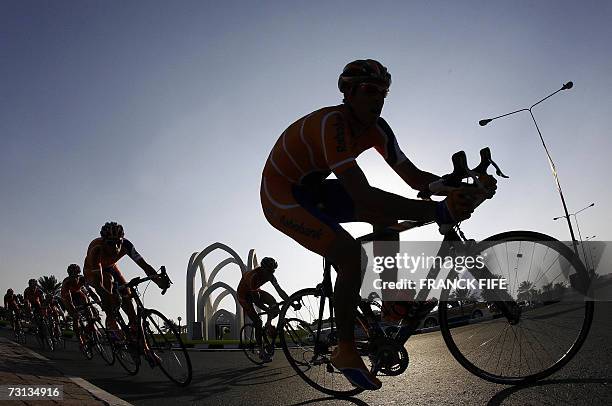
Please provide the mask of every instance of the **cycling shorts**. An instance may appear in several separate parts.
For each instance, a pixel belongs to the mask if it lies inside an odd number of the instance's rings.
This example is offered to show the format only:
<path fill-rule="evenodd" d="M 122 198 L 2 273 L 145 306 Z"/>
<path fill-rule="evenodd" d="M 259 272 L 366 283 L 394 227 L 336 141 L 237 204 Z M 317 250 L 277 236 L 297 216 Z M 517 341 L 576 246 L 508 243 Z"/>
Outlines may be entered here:
<path fill-rule="evenodd" d="M 127 282 L 119 269 L 116 265 L 112 265 L 110 266 L 102 269 L 102 272 L 110 274 L 113 278 L 114 282 L 118 282 L 120 286 L 121 285 L 125 285 Z"/>
<path fill-rule="evenodd" d="M 347 233 L 339 224 L 355 221 L 354 202 L 339 180 L 331 179 L 310 185 L 293 184 L 280 177 L 271 177 L 263 176 L 260 194 L 262 207 L 267 220 L 273 226 L 306 248 L 322 256 L 327 256 L 329 249 L 341 233 Z"/>

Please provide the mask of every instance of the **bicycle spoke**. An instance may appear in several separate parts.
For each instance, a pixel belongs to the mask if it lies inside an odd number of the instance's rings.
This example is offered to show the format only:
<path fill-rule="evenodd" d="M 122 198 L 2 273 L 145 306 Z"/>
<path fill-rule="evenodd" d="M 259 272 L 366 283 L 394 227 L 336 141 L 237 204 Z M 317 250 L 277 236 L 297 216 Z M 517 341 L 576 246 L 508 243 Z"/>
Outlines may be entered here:
<path fill-rule="evenodd" d="M 571 296 L 569 275 L 586 272 L 575 255 L 565 244 L 543 236 L 546 240 L 539 239 L 540 234 L 527 232 L 504 233 L 501 240 L 491 239 L 475 246 L 479 251 L 473 254 L 489 256 L 485 263 L 491 275 L 505 275 L 509 277 L 508 290 L 515 301 L 516 309 L 507 308 L 516 314 L 458 327 L 448 327 L 447 308 L 440 309 L 441 329 L 445 340 L 457 360 L 477 375 L 497 383 L 515 383 L 524 380 L 533 380 L 550 374 L 565 364 L 583 343 L 591 323 L 593 308 L 593 302 L 560 302 L 565 292 Z M 508 323 L 502 330 L 494 320 Z"/>

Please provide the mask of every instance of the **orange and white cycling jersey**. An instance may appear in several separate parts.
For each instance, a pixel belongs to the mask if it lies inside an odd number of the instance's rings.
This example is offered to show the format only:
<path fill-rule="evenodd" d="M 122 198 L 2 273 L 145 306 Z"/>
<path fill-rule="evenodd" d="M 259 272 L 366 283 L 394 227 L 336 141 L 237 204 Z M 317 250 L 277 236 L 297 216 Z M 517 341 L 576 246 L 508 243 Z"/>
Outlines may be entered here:
<path fill-rule="evenodd" d="M 379 152 L 390 166 L 394 167 L 407 160 L 400 148 L 391 129 L 384 119 L 379 118 L 376 125 L 359 133 L 353 131 L 349 123 L 350 110 L 344 104 L 318 110 L 294 122 L 280 136 L 269 155 L 263 171 L 260 193 L 262 208 L 267 219 L 270 224 L 308 249 L 325 256 L 329 248 L 343 230 L 339 223 L 355 221 L 354 203 L 339 181 L 325 180 L 332 172 L 337 175 L 348 169 L 357 165 L 356 158 L 364 151 L 373 147 Z"/>
<path fill-rule="evenodd" d="M 360 134 L 353 132 L 349 125 L 348 114 L 350 114 L 346 106 L 340 105 L 320 109 L 296 121 L 285 130 L 275 144 L 268 158 L 263 173 L 264 178 L 279 177 L 292 184 L 310 183 L 310 179 L 323 180 L 333 172 L 337 174 L 356 164 L 355 160 L 361 153 L 370 148 L 374 147 L 390 165 L 394 166 L 407 159 L 402 152 L 391 129 L 384 119 L 379 118 L 377 125 Z"/>

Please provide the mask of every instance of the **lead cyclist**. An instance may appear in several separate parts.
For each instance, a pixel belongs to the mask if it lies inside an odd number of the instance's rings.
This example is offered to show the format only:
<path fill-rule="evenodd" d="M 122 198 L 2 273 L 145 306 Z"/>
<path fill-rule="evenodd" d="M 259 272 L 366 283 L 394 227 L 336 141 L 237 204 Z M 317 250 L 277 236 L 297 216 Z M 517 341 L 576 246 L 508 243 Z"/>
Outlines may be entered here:
<path fill-rule="evenodd" d="M 459 191 L 450 192 L 445 200 L 439 202 L 409 199 L 372 187 L 356 162 L 357 156 L 373 146 L 397 174 L 412 188 L 418 191 L 429 192 L 429 186 L 441 177 L 417 168 L 403 153 L 390 126 L 380 115 L 391 83 L 391 76 L 382 64 L 371 59 L 353 61 L 346 65 L 338 80 L 338 88 L 344 97 L 342 104 L 317 110 L 297 120 L 283 132 L 270 152 L 262 174 L 261 203 L 265 215 L 270 224 L 306 248 L 328 259 L 334 264 L 337 274 L 334 290 L 334 302 L 339 344 L 332 354 L 331 362 L 355 386 L 370 390 L 379 389 L 382 384 L 366 367 L 356 348 L 353 329 L 365 261 L 360 260 L 364 254 L 360 244 L 339 224 L 353 221 L 368 222 L 374 226 L 374 231 L 395 224 L 398 220 L 435 221 L 444 227 L 469 218 L 475 207 L 485 199 Z M 492 197 L 497 186 L 494 177 L 480 179 L 487 187 L 486 199 Z M 384 309 L 394 309 L 396 301 L 385 296 Z M 399 241 L 399 235 L 394 235 L 391 240 Z M 338 179 L 327 179 L 333 173 Z"/>

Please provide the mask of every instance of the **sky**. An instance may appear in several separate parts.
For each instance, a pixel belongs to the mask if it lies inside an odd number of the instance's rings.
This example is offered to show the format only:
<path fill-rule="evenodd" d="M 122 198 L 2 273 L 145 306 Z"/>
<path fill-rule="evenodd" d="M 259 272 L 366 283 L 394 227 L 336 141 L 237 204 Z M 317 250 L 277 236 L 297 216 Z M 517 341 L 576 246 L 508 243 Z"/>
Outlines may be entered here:
<path fill-rule="evenodd" d="M 114 220 L 124 225 L 127 237 L 154 268 L 165 265 L 174 283 L 164 297 L 154 285 L 146 291 L 145 302 L 172 317 L 185 317 L 186 268 L 191 255 L 218 241 L 231 246 L 245 261 L 249 250 L 278 259 L 277 280 L 288 293 L 316 284 L 322 276 L 321 259 L 267 224 L 259 200 L 260 172 L 276 139 L 289 124 L 314 110 L 342 102 L 336 84 L 343 65 L 354 59 L 373 58 L 382 62 L 392 74 L 393 83 L 382 114 L 394 130 L 402 150 L 419 168 L 441 175 L 452 170 L 450 155 L 462 149 L 475 164 L 481 147 L 490 146 L 494 159 L 511 178 L 499 180 L 496 198 L 483 204 L 462 228 L 468 237 L 479 239 L 507 230 L 535 230 L 568 241 L 568 225 L 551 219 L 564 213 L 540 140 L 528 112 L 478 126 L 478 120 L 527 107 L 573 80 L 574 86 L 533 109 L 556 165 L 570 213 L 595 202 L 594 206 L 577 215 L 582 236 L 604 241 L 612 239 L 609 183 L 611 142 L 612 56 L 610 50 L 612 2 L 530 1 L 502 2 L 476 1 L 311 1 L 307 2 L 97 1 L 0 1 L 0 289 L 24 290 L 29 278 L 52 274 L 62 279 L 68 263 L 83 263 L 87 247 L 105 221 Z M 412 198 L 416 196 L 374 151 L 367 151 L 357 159 L 372 185 Z M 409 240 L 440 240 L 436 227 L 430 226 L 401 236 Z M 236 287 L 240 276 L 237 266 L 228 266 L 217 278 Z M 128 258 L 118 264 L 128 279 L 143 274 Z M 217 251 L 204 261 L 209 270 L 227 256 Z M 346 227 L 356 236 L 372 230 L 367 224 L 351 224 Z M 234 310 L 229 296 L 221 306 Z"/>

